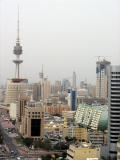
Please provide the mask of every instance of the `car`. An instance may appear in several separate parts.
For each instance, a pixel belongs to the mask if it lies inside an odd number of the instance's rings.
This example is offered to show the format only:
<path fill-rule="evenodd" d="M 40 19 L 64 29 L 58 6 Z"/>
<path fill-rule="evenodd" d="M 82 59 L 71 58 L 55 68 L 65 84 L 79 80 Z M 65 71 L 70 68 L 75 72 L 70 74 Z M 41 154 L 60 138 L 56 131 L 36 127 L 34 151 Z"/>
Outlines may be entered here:
<path fill-rule="evenodd" d="M 14 152 L 15 151 L 11 150 L 11 154 L 14 154 Z"/>
<path fill-rule="evenodd" d="M 10 158 L 15 158 L 15 156 L 13 155 L 11 155 Z"/>

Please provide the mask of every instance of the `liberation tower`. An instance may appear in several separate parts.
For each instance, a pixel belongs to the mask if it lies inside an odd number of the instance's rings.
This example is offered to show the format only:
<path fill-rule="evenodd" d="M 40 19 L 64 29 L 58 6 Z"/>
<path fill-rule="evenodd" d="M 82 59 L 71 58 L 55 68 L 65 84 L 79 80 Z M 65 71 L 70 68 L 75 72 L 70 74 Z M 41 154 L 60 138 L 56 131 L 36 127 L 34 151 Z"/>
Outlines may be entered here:
<path fill-rule="evenodd" d="M 18 15 L 17 30 L 17 37 L 16 44 L 14 48 L 13 52 L 16 56 L 16 60 L 14 60 L 12 61 L 16 64 L 15 77 L 11 79 L 10 78 L 7 82 L 6 89 L 6 94 L 5 103 L 10 105 L 12 103 L 16 103 L 16 101 L 18 101 L 20 96 L 24 96 L 22 97 L 26 96 L 28 88 L 28 80 L 26 79 L 21 79 L 20 77 L 20 73 L 19 69 L 20 65 L 23 61 L 20 58 L 21 53 L 22 55 L 22 46 L 20 45 L 19 32 L 19 6 L 18 8 Z"/>
<path fill-rule="evenodd" d="M 20 55 L 22 54 L 22 46 L 20 45 L 19 32 L 19 7 L 18 9 L 18 17 L 17 30 L 17 37 L 16 44 L 14 48 L 13 52 L 16 56 L 16 60 L 14 60 L 12 61 L 16 64 L 15 77 L 17 79 L 21 78 L 20 77 L 20 68 L 19 68 L 21 63 L 24 61 L 20 59 Z"/>

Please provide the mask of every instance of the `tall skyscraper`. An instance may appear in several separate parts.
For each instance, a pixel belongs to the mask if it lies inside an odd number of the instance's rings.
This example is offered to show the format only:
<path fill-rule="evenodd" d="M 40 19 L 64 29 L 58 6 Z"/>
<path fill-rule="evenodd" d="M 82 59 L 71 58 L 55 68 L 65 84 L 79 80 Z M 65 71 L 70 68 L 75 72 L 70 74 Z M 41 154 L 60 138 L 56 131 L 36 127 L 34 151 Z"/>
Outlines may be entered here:
<path fill-rule="evenodd" d="M 108 93 L 108 87 L 107 80 L 108 82 L 107 77 L 107 66 L 111 65 L 110 64 L 110 62 L 105 60 L 105 59 L 101 60 L 100 60 L 96 62 L 96 97 L 98 98 L 102 98 L 107 99 Z"/>
<path fill-rule="evenodd" d="M 72 79 L 73 77 L 72 82 L 72 86 L 75 90 L 76 88 L 76 74 L 74 70 L 73 75 Z"/>
<path fill-rule="evenodd" d="M 109 103 L 109 107 L 108 114 L 109 112 L 108 118 L 109 116 L 108 123 L 108 142 L 109 152 L 109 156 L 112 158 L 117 156 L 117 145 L 118 139 L 120 136 L 120 66 L 111 66 L 109 67 L 108 68 L 108 95 Z"/>
<path fill-rule="evenodd" d="M 43 68 L 43 64 L 42 66 L 42 70 L 39 74 L 40 80 L 41 92 L 41 98 L 43 102 L 44 100 L 44 77 Z"/>

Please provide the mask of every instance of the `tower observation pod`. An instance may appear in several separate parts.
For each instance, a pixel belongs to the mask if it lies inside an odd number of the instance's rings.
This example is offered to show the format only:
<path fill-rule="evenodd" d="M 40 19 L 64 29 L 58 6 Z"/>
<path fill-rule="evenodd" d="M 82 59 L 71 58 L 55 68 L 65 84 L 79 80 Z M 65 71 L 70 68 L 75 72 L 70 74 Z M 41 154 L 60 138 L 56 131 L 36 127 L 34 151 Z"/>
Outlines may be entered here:
<path fill-rule="evenodd" d="M 20 55 L 22 54 L 22 46 L 20 45 L 19 32 L 19 7 L 18 9 L 18 17 L 17 30 L 17 35 L 16 46 L 15 44 L 13 52 L 16 56 L 16 60 L 14 60 L 12 61 L 16 64 L 15 77 L 17 79 L 21 78 L 20 77 L 20 64 L 24 61 L 20 59 Z"/>

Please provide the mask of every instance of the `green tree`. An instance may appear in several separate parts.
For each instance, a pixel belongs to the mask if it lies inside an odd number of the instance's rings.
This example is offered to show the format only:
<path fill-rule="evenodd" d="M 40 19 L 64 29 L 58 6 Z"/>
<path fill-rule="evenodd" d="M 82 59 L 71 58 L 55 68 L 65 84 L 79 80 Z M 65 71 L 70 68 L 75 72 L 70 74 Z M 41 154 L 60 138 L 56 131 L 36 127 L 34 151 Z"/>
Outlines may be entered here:
<path fill-rule="evenodd" d="M 42 147 L 46 150 L 50 150 L 51 148 L 51 144 L 50 140 L 46 140 L 42 143 Z"/>
<path fill-rule="evenodd" d="M 33 139 L 31 138 L 25 138 L 24 137 L 23 142 L 27 147 L 30 147 L 33 143 Z"/>

